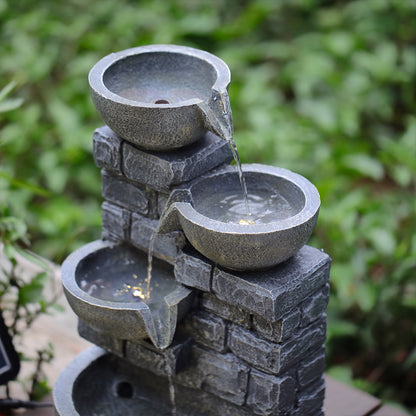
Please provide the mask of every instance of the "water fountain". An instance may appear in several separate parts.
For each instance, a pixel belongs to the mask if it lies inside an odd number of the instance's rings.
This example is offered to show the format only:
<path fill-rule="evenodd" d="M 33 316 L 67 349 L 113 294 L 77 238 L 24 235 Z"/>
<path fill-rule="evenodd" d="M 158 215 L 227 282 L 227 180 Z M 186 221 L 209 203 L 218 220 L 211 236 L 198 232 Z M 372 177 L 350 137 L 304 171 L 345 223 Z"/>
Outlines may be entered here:
<path fill-rule="evenodd" d="M 128 50 L 105 57 L 94 66 L 89 77 L 94 103 L 107 125 L 96 130 L 93 137 L 95 162 L 102 171 L 102 210 L 103 232 L 102 240 L 88 244 L 70 255 L 62 267 L 62 278 L 68 301 L 79 318 L 79 334 L 96 345 L 80 355 L 62 372 L 54 389 L 55 410 L 58 416 L 111 415 L 272 415 L 315 416 L 323 415 L 326 320 L 325 311 L 329 295 L 330 258 L 321 251 L 305 245 L 316 223 L 320 202 L 316 188 L 304 178 L 287 170 L 263 165 L 243 165 L 252 216 L 247 220 L 236 168 L 230 165 L 232 152 L 227 141 L 232 133 L 232 122 L 227 90 L 230 79 L 228 67 L 218 57 L 191 48 L 167 45 L 153 45 Z M 154 259 L 151 281 L 147 280 L 147 254 L 151 244 Z"/>

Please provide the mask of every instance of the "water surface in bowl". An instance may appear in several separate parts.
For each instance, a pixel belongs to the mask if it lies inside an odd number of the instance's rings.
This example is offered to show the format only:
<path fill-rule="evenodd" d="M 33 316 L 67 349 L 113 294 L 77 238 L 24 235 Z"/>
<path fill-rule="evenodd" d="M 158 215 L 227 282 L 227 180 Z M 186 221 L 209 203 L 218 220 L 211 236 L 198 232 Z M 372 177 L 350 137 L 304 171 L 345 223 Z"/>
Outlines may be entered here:
<path fill-rule="evenodd" d="M 210 96 L 212 87 L 215 82 L 216 76 L 214 68 L 204 60 L 191 56 L 179 53 L 163 52 L 152 52 L 128 56 L 115 62 L 104 72 L 103 81 L 106 87 L 115 94 L 134 101 L 151 104 L 173 104 L 196 98 L 204 100 Z"/>
<path fill-rule="evenodd" d="M 296 214 L 297 210 L 295 206 L 291 205 L 285 197 L 274 190 L 264 190 L 263 189 L 248 192 L 248 199 L 250 210 L 250 214 L 248 217 L 245 200 L 240 192 L 236 193 L 222 192 L 216 192 L 208 196 L 206 201 L 206 205 L 199 208 L 198 211 L 209 218 L 226 223 L 237 223 L 245 225 L 256 224 L 267 224 L 272 222 L 286 219 Z"/>
<path fill-rule="evenodd" d="M 201 214 L 207 217 L 221 222 L 247 225 L 254 224 L 267 224 L 284 220 L 297 214 L 303 209 L 305 202 L 305 197 L 301 189 L 292 182 L 282 177 L 247 171 L 245 175 L 247 186 L 247 193 L 251 216 L 248 216 L 245 201 L 243 197 L 238 179 L 238 174 L 225 174 L 204 179 L 192 187 L 191 191 L 195 209 Z"/>
<path fill-rule="evenodd" d="M 156 305 L 162 303 L 165 296 L 171 293 L 179 286 L 173 277 L 173 269 L 156 260 L 152 279 L 149 286 L 147 279 L 147 257 L 142 253 L 126 247 L 123 249 L 103 249 L 89 256 L 81 262 L 77 269 L 77 281 L 80 288 L 91 296 L 102 300 L 116 302 L 139 302 L 144 301 L 150 305 Z"/>

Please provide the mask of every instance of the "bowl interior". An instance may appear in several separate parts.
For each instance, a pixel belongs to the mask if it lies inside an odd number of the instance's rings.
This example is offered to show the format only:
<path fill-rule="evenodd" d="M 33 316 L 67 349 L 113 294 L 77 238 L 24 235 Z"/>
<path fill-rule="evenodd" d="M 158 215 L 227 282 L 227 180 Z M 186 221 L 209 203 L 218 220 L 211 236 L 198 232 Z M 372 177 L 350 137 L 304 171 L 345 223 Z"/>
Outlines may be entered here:
<path fill-rule="evenodd" d="M 75 272 L 75 279 L 78 286 L 85 292 L 91 296 L 105 301 L 118 302 L 139 302 L 144 301 L 149 305 L 162 303 L 165 296 L 175 290 L 179 284 L 174 280 L 173 266 L 157 259 L 153 259 L 150 283 L 148 283 L 148 260 L 146 254 L 132 247 L 123 244 L 97 250 L 80 261 Z"/>
<path fill-rule="evenodd" d="M 169 414 L 169 400 L 167 396 L 168 388 L 167 382 L 163 378 L 155 376 L 143 370 L 137 371 L 130 364 L 108 354 L 95 361 L 82 372 L 75 381 L 72 394 L 75 408 L 81 416 L 98 414 L 103 416 L 134 415 L 154 415 Z"/>
<path fill-rule="evenodd" d="M 243 223 L 248 220 L 258 224 L 267 224 L 280 221 L 298 214 L 305 205 L 305 195 L 298 185 L 286 178 L 259 172 L 244 172 L 244 177 L 247 185 L 249 209 L 250 216 L 247 215 L 247 210 L 240 181 L 237 173 L 233 174 L 227 173 L 205 178 L 194 185 L 191 190 L 194 208 L 199 213 L 211 219 L 227 223 Z"/>
<path fill-rule="evenodd" d="M 130 100 L 147 104 L 175 104 L 192 99 L 206 100 L 210 95 L 212 87 L 216 80 L 216 72 L 213 66 L 206 61 L 186 54 L 169 52 L 147 52 L 125 57 L 116 61 L 106 69 L 103 75 L 103 82 L 107 89 L 113 93 Z"/>

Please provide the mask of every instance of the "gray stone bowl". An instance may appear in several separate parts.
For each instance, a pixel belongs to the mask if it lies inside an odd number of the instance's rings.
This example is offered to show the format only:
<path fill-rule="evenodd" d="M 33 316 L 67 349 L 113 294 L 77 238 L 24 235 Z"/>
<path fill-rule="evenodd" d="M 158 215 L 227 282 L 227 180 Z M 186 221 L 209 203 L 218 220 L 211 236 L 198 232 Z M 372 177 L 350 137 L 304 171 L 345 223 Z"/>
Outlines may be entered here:
<path fill-rule="evenodd" d="M 129 49 L 108 55 L 96 63 L 89 73 L 89 82 L 93 101 L 100 115 L 107 125 L 122 138 L 135 144 L 143 149 L 163 151 L 179 148 L 196 141 L 208 130 L 224 138 L 232 136 L 232 118 L 227 89 L 230 82 L 230 72 L 228 67 L 222 60 L 207 52 L 188 47 L 172 45 L 151 45 Z"/>
<path fill-rule="evenodd" d="M 109 416 L 144 415 L 151 416 L 170 415 L 170 407 L 168 393 L 169 387 L 165 378 L 159 377 L 132 365 L 126 361 L 97 347 L 93 347 L 86 350 L 76 357 L 60 374 L 53 390 L 53 396 L 56 416 L 90 416 L 94 415 Z"/>
<path fill-rule="evenodd" d="M 250 270 L 265 269 L 281 263 L 295 254 L 308 240 L 316 224 L 320 206 L 320 198 L 317 189 L 307 179 L 286 169 L 256 164 L 242 166 L 249 194 L 255 195 L 259 203 L 263 199 L 266 206 L 273 208 L 274 199 L 283 197 L 282 207 L 277 210 L 278 217 L 259 224 L 253 215 L 254 224 L 241 224 L 217 219 L 216 203 L 212 203 L 214 196 L 240 193 L 242 189 L 234 166 L 228 166 L 199 178 L 186 187 L 173 192 L 160 222 L 159 229 L 161 233 L 182 229 L 192 246 L 209 259 L 221 266 L 235 270 Z"/>
<path fill-rule="evenodd" d="M 157 303 L 152 300 L 145 302 L 128 291 L 126 297 L 119 298 L 119 292 L 125 288 L 127 283 L 145 288 L 147 284 L 143 281 L 147 274 L 147 254 L 140 251 L 126 244 L 116 244 L 100 240 L 85 245 L 70 255 L 63 263 L 61 273 L 65 295 L 71 307 L 80 320 L 93 329 L 118 339 L 135 341 L 149 338 L 157 348 L 162 349 L 170 345 L 176 329 L 177 322 L 186 314 L 192 303 L 192 292 L 175 281 L 172 266 L 158 259 L 154 259 L 152 274 L 152 291 L 158 299 Z"/>
<path fill-rule="evenodd" d="M 94 346 L 82 352 L 61 372 L 53 389 L 53 397 L 56 416 L 172 416 L 172 405 L 170 399 L 168 377 L 155 374 L 157 370 L 151 371 L 138 367 L 123 359 Z M 175 403 L 178 416 L 215 416 L 229 414 L 230 405 L 214 396 L 194 388 L 182 386 L 175 384 Z M 241 414 L 248 415 L 247 411 L 241 410 Z M 235 408 L 232 414 L 237 414 Z"/>

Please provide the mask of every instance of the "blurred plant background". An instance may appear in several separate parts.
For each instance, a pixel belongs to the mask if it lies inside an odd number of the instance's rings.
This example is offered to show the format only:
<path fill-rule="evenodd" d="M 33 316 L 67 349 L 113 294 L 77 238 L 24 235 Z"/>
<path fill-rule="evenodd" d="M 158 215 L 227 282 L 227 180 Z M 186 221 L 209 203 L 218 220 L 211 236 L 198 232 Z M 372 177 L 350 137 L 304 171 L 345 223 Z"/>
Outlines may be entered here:
<path fill-rule="evenodd" d="M 87 74 L 96 61 L 111 52 L 149 43 L 176 43 L 208 50 L 227 62 L 232 72 L 230 95 L 235 126 L 235 139 L 243 162 L 259 162 L 288 168 L 305 176 L 319 188 L 322 201 L 320 219 L 311 244 L 328 252 L 333 259 L 328 336 L 328 367 L 331 374 L 383 398 L 405 406 L 416 414 L 416 51 L 416 2 L 411 0 L 371 0 L 339 1 L 309 0 L 256 0 L 196 2 L 192 0 L 120 0 L 14 1 L 0 0 L 0 81 L 0 174 L 0 215 L 25 220 L 33 251 L 57 262 L 79 246 L 100 236 L 100 175 L 92 160 L 92 132 L 102 123 L 89 98 Z"/>

